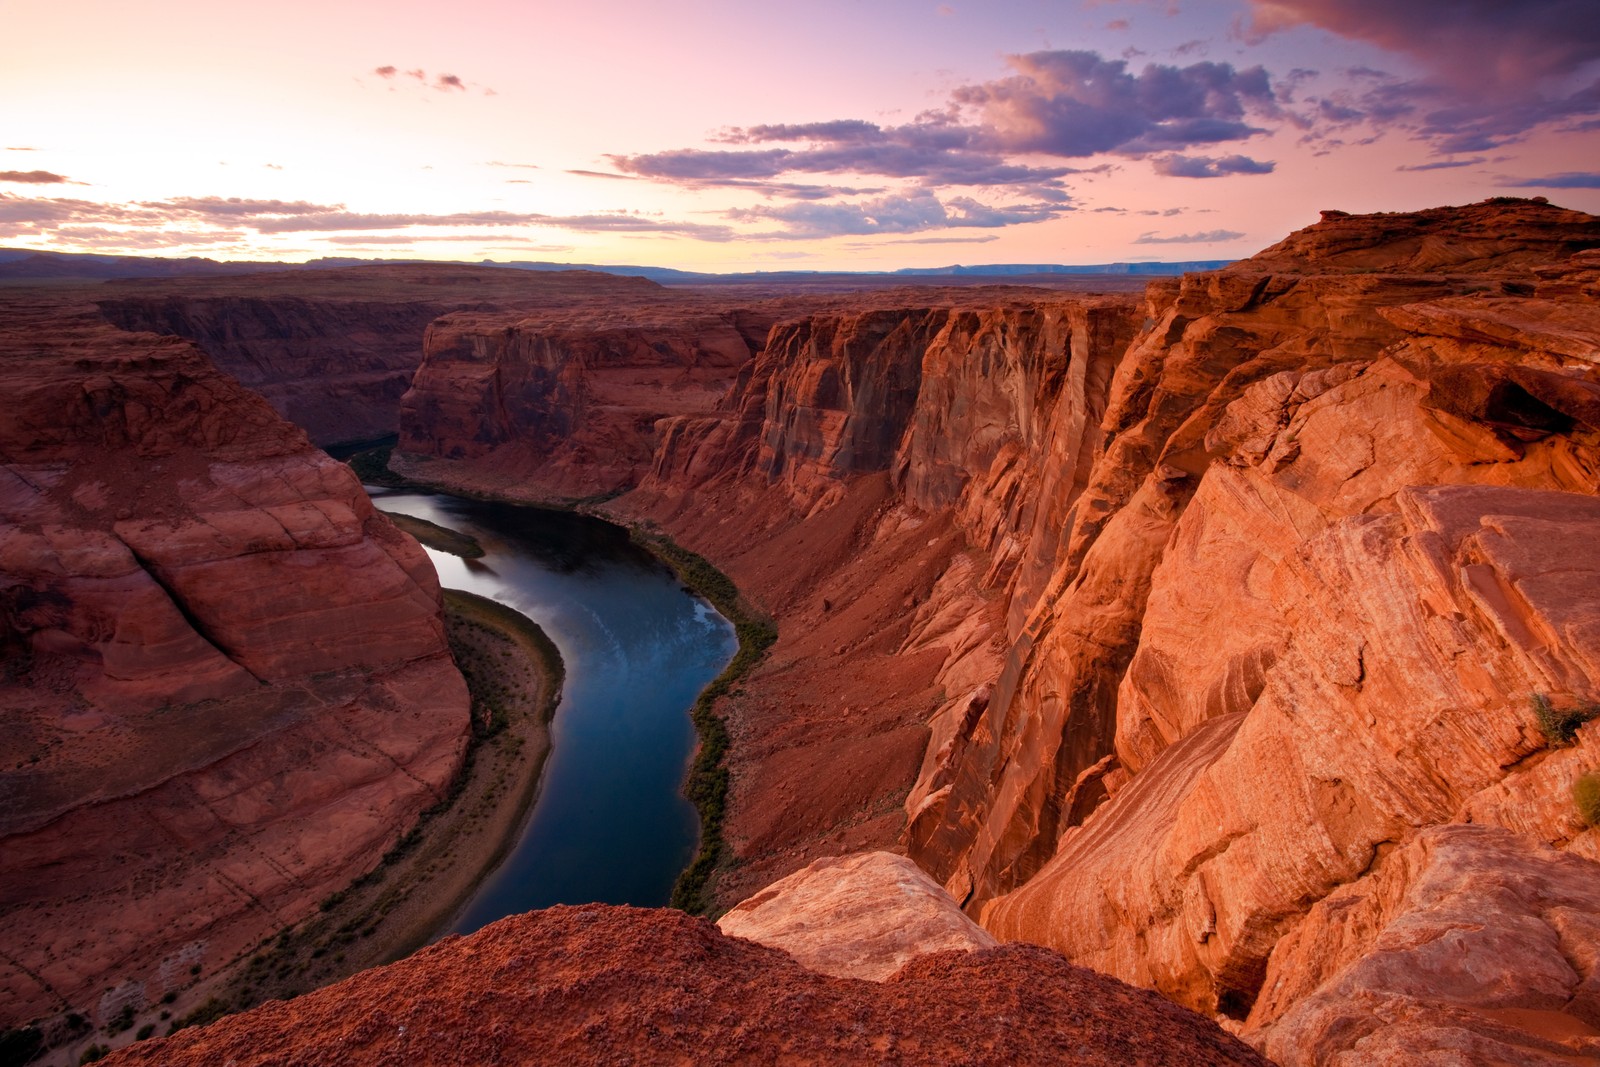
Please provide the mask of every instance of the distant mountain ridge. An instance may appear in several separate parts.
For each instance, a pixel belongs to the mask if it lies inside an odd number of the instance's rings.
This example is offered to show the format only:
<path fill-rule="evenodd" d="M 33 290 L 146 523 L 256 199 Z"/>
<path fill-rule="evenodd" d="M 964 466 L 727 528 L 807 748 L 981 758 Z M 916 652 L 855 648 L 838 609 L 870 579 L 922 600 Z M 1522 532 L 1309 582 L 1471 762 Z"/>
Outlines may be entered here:
<path fill-rule="evenodd" d="M 934 277 L 1017 277 L 1035 275 L 1118 275 L 1157 276 L 1218 269 L 1230 260 L 1166 262 L 1124 262 L 1088 265 L 1030 264 L 957 265 L 933 268 L 903 268 L 891 271 L 773 271 L 716 273 L 637 265 L 514 261 L 502 263 L 486 259 L 471 265 L 538 271 L 585 270 L 644 278 L 664 284 L 697 284 L 852 276 L 925 278 Z M 106 279 L 230 275 L 304 269 L 325 269 L 366 265 L 455 262 L 467 265 L 467 261 L 442 261 L 411 259 L 365 259 L 353 257 L 327 257 L 300 263 L 261 261 L 224 261 L 201 257 L 167 258 L 59 252 L 0 247 L 0 281 Z"/>

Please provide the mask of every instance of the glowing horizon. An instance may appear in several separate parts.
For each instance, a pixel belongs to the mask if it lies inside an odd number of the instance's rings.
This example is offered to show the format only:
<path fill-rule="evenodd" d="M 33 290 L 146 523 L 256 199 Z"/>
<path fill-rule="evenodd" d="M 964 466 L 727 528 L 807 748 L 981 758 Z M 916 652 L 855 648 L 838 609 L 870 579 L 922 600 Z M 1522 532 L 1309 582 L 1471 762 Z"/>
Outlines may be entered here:
<path fill-rule="evenodd" d="M 268 14 L 179 0 L 134 7 L 99 0 L 20 0 L 7 11 L 13 50 L 0 74 L 0 245 L 41 250 L 294 261 L 330 256 L 644 264 L 696 270 L 870 270 L 980 263 L 1086 263 L 1240 258 L 1315 220 L 1319 209 L 1407 210 L 1515 194 L 1600 212 L 1600 29 L 1582 0 L 1503 5 L 1432 0 L 1397 6 L 1362 0 L 1227 0 L 1208 4 L 1113 0 L 968 4 L 821 0 L 802 9 L 757 12 L 725 0 L 664 6 L 599 0 L 580 12 L 542 3 L 478 0 L 443 13 L 417 2 L 332 5 L 290 0 Z"/>

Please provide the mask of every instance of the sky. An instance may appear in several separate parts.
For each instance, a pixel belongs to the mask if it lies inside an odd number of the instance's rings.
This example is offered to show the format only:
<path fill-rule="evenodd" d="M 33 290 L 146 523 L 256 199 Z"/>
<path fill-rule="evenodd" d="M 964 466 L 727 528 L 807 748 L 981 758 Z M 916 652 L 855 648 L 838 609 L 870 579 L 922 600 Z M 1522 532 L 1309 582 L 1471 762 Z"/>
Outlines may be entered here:
<path fill-rule="evenodd" d="M 0 246 L 58 251 L 296 261 L 332 256 L 639 264 L 699 270 L 874 270 L 959 264 L 1217 260 L 1245 257 L 1333 209 L 1355 212 L 1410 210 L 1500 196 L 1544 196 L 1562 205 L 1600 213 L 1600 15 L 1595 0 L 822 0 L 775 6 L 739 0 L 454 0 L 281 0 L 266 6 L 195 0 L 0 0 Z"/>

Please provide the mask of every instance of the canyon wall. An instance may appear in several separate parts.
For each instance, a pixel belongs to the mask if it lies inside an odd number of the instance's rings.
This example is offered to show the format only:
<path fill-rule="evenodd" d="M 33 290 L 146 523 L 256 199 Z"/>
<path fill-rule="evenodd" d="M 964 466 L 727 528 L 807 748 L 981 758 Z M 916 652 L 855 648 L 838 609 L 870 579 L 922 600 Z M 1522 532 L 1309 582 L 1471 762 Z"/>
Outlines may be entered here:
<path fill-rule="evenodd" d="M 870 301 L 781 321 L 712 408 L 637 420 L 635 452 L 654 450 L 647 475 L 605 509 L 620 518 L 656 524 L 712 558 L 779 621 L 780 639 L 762 668 L 722 705 L 733 739 L 727 835 L 733 860 L 715 889 L 726 905 L 826 853 L 902 845 L 994 934 L 1052 945 L 1078 960 L 1223 1017 L 1287 1063 L 1436 1051 L 1526 1061 L 1591 1053 L 1600 1039 L 1595 956 L 1585 945 L 1600 854 L 1567 794 L 1574 778 L 1600 765 L 1600 726 L 1581 727 L 1567 745 L 1540 731 L 1534 699 L 1580 717 L 1600 693 L 1600 586 L 1589 547 L 1600 533 L 1599 220 L 1536 201 L 1512 201 L 1362 218 L 1337 213 L 1229 270 L 1153 283 L 1144 300 L 994 292 Z M 536 469 L 506 480 L 468 456 L 430 466 L 437 476 L 530 498 L 553 495 Z M 1466 966 L 1420 946 L 1444 935 L 1485 964 Z M 1473 939 L 1451 917 L 1484 907 Z"/>
<path fill-rule="evenodd" d="M 92 295 L 104 318 L 122 329 L 183 337 L 196 343 L 218 367 L 261 396 L 320 445 L 370 440 L 398 432 L 400 403 L 421 360 L 423 335 L 429 323 L 452 310 L 514 308 L 557 309 L 597 299 L 628 302 L 654 298 L 665 291 L 647 280 L 585 271 L 536 272 L 445 264 L 368 266 L 218 278 L 152 279 L 118 282 L 96 287 Z"/>
<path fill-rule="evenodd" d="M 11 300 L 0 339 L 0 586 L 0 702 L 6 727 L 0 739 L 0 1024 L 8 1025 L 75 1012 L 100 1025 L 128 1004 L 139 1008 L 192 984 L 317 908 L 317 902 L 369 869 L 448 787 L 463 761 L 469 726 L 467 692 L 445 646 L 438 581 L 421 548 L 374 509 L 351 471 L 316 449 L 258 397 L 221 375 L 188 340 L 114 330 L 90 308 Z"/>

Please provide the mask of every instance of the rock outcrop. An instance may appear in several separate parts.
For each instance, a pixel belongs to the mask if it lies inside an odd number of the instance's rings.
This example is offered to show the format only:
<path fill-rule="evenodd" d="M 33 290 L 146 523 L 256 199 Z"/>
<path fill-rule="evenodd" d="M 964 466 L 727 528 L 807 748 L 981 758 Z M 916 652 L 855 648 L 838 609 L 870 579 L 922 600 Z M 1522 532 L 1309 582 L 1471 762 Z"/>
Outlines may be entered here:
<path fill-rule="evenodd" d="M 0 742 L 0 996 L 6 1025 L 73 1011 L 99 1024 L 127 1003 L 154 1003 L 315 909 L 318 901 L 366 871 L 447 788 L 463 760 L 469 725 L 467 692 L 445 646 L 438 582 L 422 549 L 375 510 L 348 468 L 327 458 L 261 400 L 221 374 L 186 340 L 115 330 L 88 310 L 13 301 L 0 340 L 0 593 L 4 735 Z"/>
<path fill-rule="evenodd" d="M 716 924 L 724 933 L 786 951 L 809 970 L 838 977 L 884 981 L 916 958 L 939 951 L 972 951 L 994 947 L 998 943 L 960 910 L 948 894 L 908 859 L 885 851 L 821 859 L 775 883 L 725 913 Z"/>
<path fill-rule="evenodd" d="M 1580 1055 L 1588 1024 L 1583 998 L 1525 1006 L 1456 988 L 1429 1001 L 1419 957 L 1391 952 L 1381 981 L 1359 962 L 1389 943 L 1343 931 L 1338 968 L 1313 968 L 1298 941 L 1345 913 L 1321 901 L 1384 900 L 1371 922 L 1416 927 L 1404 908 L 1444 908 L 1416 851 L 1433 827 L 1499 827 L 1525 846 L 1477 849 L 1510 883 L 1535 885 L 1553 848 L 1565 870 L 1600 858 L 1567 793 L 1573 779 L 1598 764 L 1594 725 L 1565 747 L 1539 727 L 1535 703 L 1581 718 L 1600 696 L 1600 581 L 1589 548 L 1600 535 L 1600 220 L 1538 201 L 1507 201 L 1362 218 L 1339 213 L 1224 271 L 1152 283 L 1142 308 L 1128 300 L 994 291 L 827 309 L 778 325 L 716 406 L 653 423 L 649 472 L 606 509 L 624 519 L 654 522 L 719 563 L 779 621 L 780 642 L 724 709 L 733 739 L 726 833 L 735 859 L 716 889 L 727 905 L 824 854 L 880 847 L 902 831 L 907 851 L 996 935 L 1053 945 L 1073 958 L 1227 1019 L 1296 1064 L 1394 1041 L 1313 1011 L 1345 982 L 1409 1000 L 1401 1015 L 1448 1003 L 1468 1030 L 1504 1044 L 1508 1025 Z M 466 458 L 434 475 L 493 488 L 487 464 Z M 1586 990 L 1591 966 L 1575 955 L 1559 988 Z M 544 422 L 560 447 L 560 405 Z M 535 473 L 520 490 L 547 496 Z"/>
<path fill-rule="evenodd" d="M 1150 994 L 1074 966 L 1049 951 L 1024 945 L 924 956 L 881 983 L 830 977 L 804 969 L 782 952 L 722 935 L 713 924 L 677 912 L 596 906 L 555 908 L 505 919 L 467 938 L 449 938 L 397 964 L 363 973 L 334 986 L 118 1052 L 105 1062 L 117 1065 L 389 1064 L 837 1063 L 1078 1064 L 1093 1067 L 1131 1064 L 1264 1065 L 1262 1057 L 1209 1021 Z"/>

